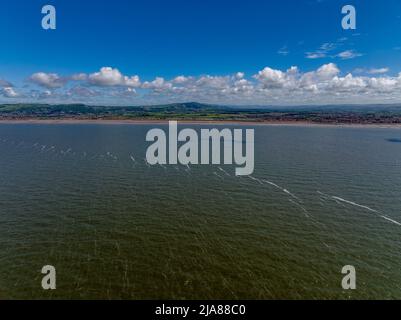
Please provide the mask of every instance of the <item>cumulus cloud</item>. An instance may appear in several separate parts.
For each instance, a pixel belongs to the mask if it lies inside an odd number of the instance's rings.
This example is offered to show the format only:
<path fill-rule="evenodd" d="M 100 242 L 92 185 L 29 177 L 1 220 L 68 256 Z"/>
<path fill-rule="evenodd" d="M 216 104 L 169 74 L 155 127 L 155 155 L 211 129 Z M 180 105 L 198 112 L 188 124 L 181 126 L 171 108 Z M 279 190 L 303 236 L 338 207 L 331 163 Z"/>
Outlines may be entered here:
<path fill-rule="evenodd" d="M 368 86 L 368 82 L 364 79 L 360 77 L 355 77 L 351 74 L 347 74 L 345 77 L 341 77 L 335 76 L 328 84 L 327 89 L 333 92 L 334 93 L 346 92 L 352 90 L 354 93 L 359 92 L 363 92 Z"/>
<path fill-rule="evenodd" d="M 166 90 L 172 88 L 172 83 L 166 81 L 164 78 L 160 77 L 156 77 L 153 81 L 149 82 L 144 82 L 142 86 L 142 88 L 147 89 L 152 89 L 157 91 Z"/>
<path fill-rule="evenodd" d="M 294 66 L 284 72 L 280 70 L 276 70 L 269 67 L 266 67 L 262 70 L 257 73 L 259 74 L 254 75 L 254 78 L 258 80 L 260 85 L 265 89 L 269 89 L 290 88 L 294 87 L 296 80 L 299 71 L 297 67 Z"/>
<path fill-rule="evenodd" d="M 190 79 L 189 78 L 182 75 L 180 76 L 176 76 L 178 77 L 174 78 L 172 82 L 176 84 L 181 84 L 186 82 Z"/>
<path fill-rule="evenodd" d="M 130 76 L 132 77 L 125 76 L 117 69 L 109 67 L 102 67 L 99 72 L 96 72 L 89 75 L 88 79 L 91 84 L 98 86 L 119 86 L 138 87 L 141 85 L 140 80 L 138 76 Z"/>
<path fill-rule="evenodd" d="M 215 76 L 205 75 L 203 76 L 202 76 L 195 82 L 196 86 L 207 88 L 216 89 L 223 89 L 228 88 L 230 79 L 228 76 Z"/>
<path fill-rule="evenodd" d="M 54 73 L 49 73 L 39 72 L 34 74 L 30 77 L 30 81 L 40 86 L 50 89 L 54 89 L 63 87 L 68 80 L 68 79 L 59 76 L 58 74 Z"/>
<path fill-rule="evenodd" d="M 15 98 L 19 97 L 19 95 L 15 90 L 13 87 L 3 87 L 0 92 L 4 97 L 9 98 Z"/>
<path fill-rule="evenodd" d="M 241 79 L 245 77 L 245 73 L 241 72 L 237 72 L 235 76 L 237 79 Z"/>
<path fill-rule="evenodd" d="M 339 74 L 340 72 L 339 68 L 334 63 L 330 63 L 322 66 L 316 71 L 316 75 L 317 75 L 319 79 L 324 79 L 322 80 L 329 79 Z"/>
<path fill-rule="evenodd" d="M 351 73 L 343 73 L 335 63 L 327 63 L 313 70 L 304 71 L 295 66 L 282 70 L 267 66 L 254 74 L 246 75 L 242 71 L 227 75 L 179 75 L 170 79 L 156 77 L 152 80 L 142 82 L 138 76 L 126 76 L 117 69 L 109 67 L 103 67 L 98 71 L 90 74 L 82 73 L 64 76 L 53 73 L 48 74 L 40 72 L 31 76 L 31 81 L 44 88 L 44 91 L 37 90 L 25 95 L 35 99 L 47 99 L 51 101 L 58 99 L 65 101 L 97 102 L 110 101 L 114 103 L 161 103 L 183 101 L 196 101 L 212 103 L 250 105 L 288 104 L 351 103 L 370 103 L 388 101 L 401 102 L 401 75 L 395 76 L 388 76 L 389 68 L 364 69 Z M 25 97 L 24 87 L 21 94 L 4 79 L 0 84 L 0 95 L 7 98 Z M 325 44 L 320 48 L 327 50 L 332 50 L 331 44 Z"/>
<path fill-rule="evenodd" d="M 89 75 L 89 80 L 92 84 L 100 86 L 114 86 L 121 85 L 123 82 L 123 76 L 118 69 L 114 69 L 110 67 L 102 67 L 99 72 L 91 73 L 93 74 Z"/>

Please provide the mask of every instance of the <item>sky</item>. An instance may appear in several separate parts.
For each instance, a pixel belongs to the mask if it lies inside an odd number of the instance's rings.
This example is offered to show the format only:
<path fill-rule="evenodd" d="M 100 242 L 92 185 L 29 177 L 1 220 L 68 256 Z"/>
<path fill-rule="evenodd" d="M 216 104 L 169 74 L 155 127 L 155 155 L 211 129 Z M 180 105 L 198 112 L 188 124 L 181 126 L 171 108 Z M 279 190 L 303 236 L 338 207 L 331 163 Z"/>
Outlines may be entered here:
<path fill-rule="evenodd" d="M 250 106 L 257 105 L 279 105 L 401 103 L 401 1 L 397 0 L 229 0 L 148 0 L 144 1 L 112 0 L 85 1 L 73 0 L 8 0 L 1 3 L 0 20 L 0 36 L 3 44 L 0 53 L 0 103 L 76 103 L 118 105 L 132 105 L 195 101 L 209 103 Z M 343 30 L 341 22 L 344 16 L 341 12 L 343 5 L 353 5 L 356 10 L 356 30 Z M 56 9 L 56 30 L 42 29 L 43 5 L 53 5 Z"/>

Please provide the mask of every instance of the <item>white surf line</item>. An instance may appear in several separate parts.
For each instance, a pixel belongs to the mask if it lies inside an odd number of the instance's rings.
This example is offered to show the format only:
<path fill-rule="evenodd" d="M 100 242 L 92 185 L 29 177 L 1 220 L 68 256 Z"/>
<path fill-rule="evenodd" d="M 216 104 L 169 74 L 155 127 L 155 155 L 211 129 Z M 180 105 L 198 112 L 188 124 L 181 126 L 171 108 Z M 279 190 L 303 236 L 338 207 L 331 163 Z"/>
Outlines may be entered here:
<path fill-rule="evenodd" d="M 289 195 L 295 199 L 297 199 L 297 200 L 302 202 L 302 200 L 296 196 L 286 189 L 281 187 L 278 185 L 270 181 L 263 179 L 262 181 L 277 188 L 278 189 Z"/>
<path fill-rule="evenodd" d="M 291 199 L 287 199 L 290 200 L 288 201 L 294 204 L 298 207 L 302 209 L 306 217 L 309 218 L 310 216 L 309 217 L 309 212 L 301 205 L 295 201 Z"/>
<path fill-rule="evenodd" d="M 317 192 L 320 196 L 319 198 L 322 204 L 324 205 L 324 202 L 327 202 L 325 201 L 330 200 L 330 196 L 323 193 L 321 191 L 317 190 Z"/>
<path fill-rule="evenodd" d="M 333 199 L 342 202 L 355 206 L 366 209 L 367 210 L 375 213 L 379 213 L 378 211 L 371 208 L 367 206 L 361 205 L 357 203 L 347 200 L 344 199 L 336 196 L 332 196 Z"/>
<path fill-rule="evenodd" d="M 331 249 L 331 246 L 330 246 L 324 242 L 321 243 L 325 244 L 323 245 L 329 249 Z"/>
<path fill-rule="evenodd" d="M 282 190 L 282 188 L 276 184 L 270 181 L 266 180 L 261 180 L 264 182 L 277 188 L 281 190 Z"/>
<path fill-rule="evenodd" d="M 137 162 L 136 161 L 135 157 L 131 154 L 129 155 L 131 162 L 132 160 L 132 167 L 136 167 Z"/>
<path fill-rule="evenodd" d="M 229 176 L 231 175 L 222 168 L 220 167 L 217 168 L 222 172 L 226 174 L 225 175 Z"/>
<path fill-rule="evenodd" d="M 248 177 L 252 180 L 259 182 L 262 186 L 263 184 L 263 182 L 259 179 L 249 175 Z"/>
<path fill-rule="evenodd" d="M 292 197 L 300 201 L 301 201 L 299 198 L 286 189 L 281 190 L 286 193 Z"/>
<path fill-rule="evenodd" d="M 398 222 L 392 219 L 382 215 L 379 217 L 381 217 L 386 220 L 395 224 L 401 226 L 401 223 Z"/>
<path fill-rule="evenodd" d="M 365 209 L 376 214 L 377 214 L 377 216 L 386 220 L 399 226 L 401 226 L 401 223 L 386 216 L 381 214 L 380 212 L 367 206 L 356 203 L 336 196 L 332 196 L 330 197 L 336 201 L 337 202 L 338 201 L 352 205 L 358 207 Z M 322 193 L 318 191 L 319 194 L 324 194 Z"/>
<path fill-rule="evenodd" d="M 329 198 L 331 198 L 331 196 L 322 192 L 318 190 L 317 189 L 317 193 L 324 197 L 328 199 Z"/>
<path fill-rule="evenodd" d="M 214 172 L 212 173 L 221 179 L 225 179 L 217 173 L 218 172 Z"/>
<path fill-rule="evenodd" d="M 185 167 L 184 171 L 190 175 L 191 175 L 191 169 L 188 164 L 183 165 L 185 166 Z"/>

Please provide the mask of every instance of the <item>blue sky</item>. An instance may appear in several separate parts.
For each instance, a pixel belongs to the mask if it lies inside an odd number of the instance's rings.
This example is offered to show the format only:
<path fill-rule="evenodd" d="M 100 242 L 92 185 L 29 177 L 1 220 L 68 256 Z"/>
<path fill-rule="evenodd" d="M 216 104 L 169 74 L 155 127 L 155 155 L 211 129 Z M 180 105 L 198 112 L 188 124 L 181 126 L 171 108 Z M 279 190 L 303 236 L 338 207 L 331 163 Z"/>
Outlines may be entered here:
<path fill-rule="evenodd" d="M 98 1 L 58 0 L 45 1 L 31 0 L 15 0 L 1 3 L 0 34 L 3 44 L 0 56 L 1 102 L 72 102 L 122 104 L 156 103 L 195 100 L 203 102 L 238 104 L 304 104 L 337 103 L 400 102 L 401 78 L 401 2 L 397 0 L 371 0 L 351 1 L 329 0 L 249 0 L 245 1 L 209 0 Z M 354 4 L 357 14 L 357 30 L 343 30 L 341 26 L 341 7 L 346 4 Z M 54 5 L 57 11 L 57 30 L 43 30 L 41 26 L 41 7 L 46 4 Z"/>

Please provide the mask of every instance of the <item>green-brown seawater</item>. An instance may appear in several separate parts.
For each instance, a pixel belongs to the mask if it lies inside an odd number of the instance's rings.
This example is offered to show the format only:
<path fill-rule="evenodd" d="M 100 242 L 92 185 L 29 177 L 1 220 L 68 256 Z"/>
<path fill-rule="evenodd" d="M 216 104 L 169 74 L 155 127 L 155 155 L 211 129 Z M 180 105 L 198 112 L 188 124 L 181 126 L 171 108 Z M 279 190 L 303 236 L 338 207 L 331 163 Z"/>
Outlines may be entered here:
<path fill-rule="evenodd" d="M 401 144 L 394 142 L 401 138 L 401 129 L 367 127 L 255 126 L 255 173 L 250 177 L 234 177 L 234 166 L 150 166 L 145 163 L 146 131 L 164 125 L 46 124 L 0 124 L 0 298 L 21 299 L 50 298 L 131 299 L 296 299 L 401 298 L 401 226 L 396 223 L 401 221 Z M 57 268 L 57 291 L 43 291 L 41 287 L 41 268 L 49 263 Z M 341 270 L 344 265 L 354 265 L 357 270 L 357 290 L 350 292 L 341 289 Z M 206 126 L 190 125 L 197 129 Z"/>

